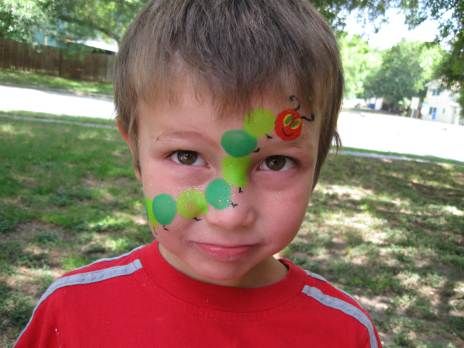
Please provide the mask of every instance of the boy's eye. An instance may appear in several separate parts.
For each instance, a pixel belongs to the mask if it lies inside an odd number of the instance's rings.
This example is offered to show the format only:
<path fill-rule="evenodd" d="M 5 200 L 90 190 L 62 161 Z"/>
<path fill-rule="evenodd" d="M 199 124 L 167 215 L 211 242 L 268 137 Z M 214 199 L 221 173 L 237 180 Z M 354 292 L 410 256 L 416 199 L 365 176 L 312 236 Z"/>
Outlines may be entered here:
<path fill-rule="evenodd" d="M 275 156 L 270 156 L 266 158 L 262 164 L 259 167 L 260 170 L 266 170 L 277 171 L 288 170 L 294 167 L 296 162 L 292 159 L 286 156 L 280 155 L 273 155 Z"/>
<path fill-rule="evenodd" d="M 170 159 L 179 164 L 191 166 L 201 166 L 205 164 L 205 162 L 198 153 L 194 151 L 182 150 L 177 150 L 179 151 L 175 151 L 170 155 Z"/>

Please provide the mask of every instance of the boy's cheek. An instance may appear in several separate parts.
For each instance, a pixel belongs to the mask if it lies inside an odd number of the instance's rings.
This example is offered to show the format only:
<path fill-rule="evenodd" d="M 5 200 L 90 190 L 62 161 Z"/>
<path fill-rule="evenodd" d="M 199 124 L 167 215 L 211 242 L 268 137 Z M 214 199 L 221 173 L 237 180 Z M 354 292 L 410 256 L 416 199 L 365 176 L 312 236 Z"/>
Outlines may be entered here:
<path fill-rule="evenodd" d="M 152 195 L 162 193 L 167 193 L 175 195 L 192 188 L 203 190 L 208 182 L 215 178 L 207 173 L 184 173 L 186 172 L 172 170 L 166 173 L 161 173 L 159 169 L 155 169 L 147 173 L 143 173 L 141 182 L 142 182 L 144 193 Z"/>

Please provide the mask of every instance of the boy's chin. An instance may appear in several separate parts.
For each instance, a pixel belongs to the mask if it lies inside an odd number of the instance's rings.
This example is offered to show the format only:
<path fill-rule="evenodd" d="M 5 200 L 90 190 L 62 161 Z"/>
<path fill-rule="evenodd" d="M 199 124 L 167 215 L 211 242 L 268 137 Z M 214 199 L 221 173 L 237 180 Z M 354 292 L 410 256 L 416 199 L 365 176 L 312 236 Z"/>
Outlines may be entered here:
<path fill-rule="evenodd" d="M 286 267 L 278 261 L 272 258 L 268 262 L 264 262 L 251 268 L 238 266 L 226 263 L 221 265 L 210 265 L 215 268 L 209 267 L 201 270 L 202 278 L 198 280 L 212 284 L 229 287 L 250 288 L 264 287 L 275 283 L 284 278 L 287 272 Z M 273 261 L 277 262 L 274 265 Z"/>
<path fill-rule="evenodd" d="M 215 250 L 207 250 L 206 257 L 200 253 L 194 256 L 195 260 L 191 258 L 183 259 L 173 255 L 162 246 L 160 246 L 161 253 L 168 263 L 182 273 L 189 277 L 202 282 L 221 286 L 249 288 L 258 287 L 269 285 L 283 278 L 286 273 L 286 268 L 278 261 L 271 256 L 264 260 L 256 262 L 252 261 L 252 255 L 247 255 L 248 250 L 235 250 L 231 251 Z M 221 255 L 213 257 L 208 257 L 210 252 L 214 253 L 217 252 Z"/>
<path fill-rule="evenodd" d="M 233 262 L 205 261 L 203 262 L 191 263 L 187 265 L 170 263 L 172 266 L 182 273 L 191 278 L 204 283 L 222 286 L 235 287 L 244 287 L 244 284 L 249 283 L 251 280 L 248 274 L 248 268 L 237 264 L 239 262 Z"/>
<path fill-rule="evenodd" d="M 245 288 L 253 288 L 266 286 L 275 283 L 284 278 L 287 272 L 287 268 L 271 254 L 268 256 L 262 255 L 263 251 L 260 246 L 248 248 L 229 251 L 225 251 L 225 256 L 223 250 L 219 250 L 220 256 L 214 255 L 211 257 L 208 253 L 208 261 L 200 264 L 203 272 L 208 275 L 208 280 L 203 281 L 213 283 L 220 285 Z M 257 256 L 261 254 L 262 258 Z"/>

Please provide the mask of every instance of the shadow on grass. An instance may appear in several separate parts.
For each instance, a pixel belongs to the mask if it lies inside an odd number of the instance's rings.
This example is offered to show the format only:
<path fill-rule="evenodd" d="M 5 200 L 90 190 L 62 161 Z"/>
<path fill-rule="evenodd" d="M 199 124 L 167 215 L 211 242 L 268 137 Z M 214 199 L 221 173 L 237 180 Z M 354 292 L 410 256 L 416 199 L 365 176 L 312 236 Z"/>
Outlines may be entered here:
<path fill-rule="evenodd" d="M 357 295 L 370 309 L 387 346 L 459 347 L 464 343 L 464 295 L 463 290 L 464 270 L 464 168 L 448 163 L 426 163 L 332 156 L 324 169 L 305 222 L 298 237 L 287 250 L 287 256 L 306 268 L 323 275 L 343 288 Z"/>

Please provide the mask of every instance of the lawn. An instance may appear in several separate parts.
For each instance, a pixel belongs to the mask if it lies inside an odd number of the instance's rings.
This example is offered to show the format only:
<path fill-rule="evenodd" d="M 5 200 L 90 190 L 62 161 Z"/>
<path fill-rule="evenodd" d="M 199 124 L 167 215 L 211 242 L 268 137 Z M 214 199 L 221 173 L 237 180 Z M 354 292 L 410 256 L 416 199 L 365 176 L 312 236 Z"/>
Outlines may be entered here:
<path fill-rule="evenodd" d="M 108 96 L 112 95 L 113 91 L 111 83 L 76 80 L 49 75 L 36 72 L 18 70 L 0 69 L 0 84 L 9 85 L 17 87 L 24 87 L 46 89 L 80 95 L 85 95 Z"/>
<path fill-rule="evenodd" d="M 315 192 L 304 223 L 297 237 L 283 254 L 311 271 L 321 274 L 338 286 L 354 295 L 371 313 L 386 347 L 464 347 L 464 165 L 438 161 L 426 162 L 382 160 L 330 154 Z M 27 115 L 27 119 L 10 118 L 14 114 L 0 113 L 0 346 L 10 346 L 29 318 L 35 302 L 52 280 L 64 272 L 99 258 L 119 254 L 151 239 L 145 221 L 141 190 L 134 179 L 129 155 L 112 122 L 107 123 L 108 128 L 85 126 L 67 123 L 44 123 L 39 121 L 48 115 Z M 74 118 L 61 118 L 69 122 L 76 122 Z"/>

